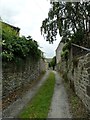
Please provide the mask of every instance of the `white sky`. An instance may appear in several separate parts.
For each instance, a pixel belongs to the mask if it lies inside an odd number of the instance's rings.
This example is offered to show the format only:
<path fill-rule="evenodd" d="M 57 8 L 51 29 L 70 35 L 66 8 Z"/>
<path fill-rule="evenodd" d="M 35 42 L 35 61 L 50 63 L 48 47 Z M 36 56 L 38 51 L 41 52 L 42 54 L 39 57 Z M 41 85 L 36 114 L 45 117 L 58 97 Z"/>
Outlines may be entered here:
<path fill-rule="evenodd" d="M 44 56 L 47 57 L 53 57 L 55 55 L 55 51 L 60 41 L 60 37 L 58 35 L 57 39 L 58 37 L 57 41 L 56 41 L 52 44 L 50 44 L 47 42 L 45 40 L 41 35 L 40 28 L 42 24 L 42 21 L 48 16 L 48 12 L 50 7 L 50 3 L 49 0 L 0 0 L 0 15 L 3 21 L 20 28 L 21 30 L 20 29 L 20 34 L 23 35 L 28 36 L 28 35 L 32 36 L 32 38 L 36 40 L 41 48 L 40 49 L 44 52 L 45 52 Z"/>

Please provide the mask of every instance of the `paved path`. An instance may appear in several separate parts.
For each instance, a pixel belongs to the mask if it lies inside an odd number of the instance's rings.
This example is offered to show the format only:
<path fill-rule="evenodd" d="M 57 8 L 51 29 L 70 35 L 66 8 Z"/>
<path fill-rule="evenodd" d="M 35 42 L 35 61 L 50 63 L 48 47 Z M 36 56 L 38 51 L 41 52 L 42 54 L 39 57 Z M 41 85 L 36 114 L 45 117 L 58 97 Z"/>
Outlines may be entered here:
<path fill-rule="evenodd" d="M 17 116 L 23 108 L 31 99 L 37 92 L 40 87 L 44 82 L 48 76 L 48 75 L 50 71 L 47 71 L 43 78 L 32 88 L 21 98 L 20 98 L 17 100 L 7 108 L 7 109 L 3 111 L 3 118 L 16 118 Z"/>
<path fill-rule="evenodd" d="M 51 105 L 50 110 L 48 116 L 48 118 L 71 118 L 71 115 L 69 111 L 69 106 L 68 99 L 65 89 L 63 85 L 62 80 L 56 71 L 55 73 L 54 71 L 55 75 L 56 81 L 55 85 L 54 94 L 53 96 Z"/>

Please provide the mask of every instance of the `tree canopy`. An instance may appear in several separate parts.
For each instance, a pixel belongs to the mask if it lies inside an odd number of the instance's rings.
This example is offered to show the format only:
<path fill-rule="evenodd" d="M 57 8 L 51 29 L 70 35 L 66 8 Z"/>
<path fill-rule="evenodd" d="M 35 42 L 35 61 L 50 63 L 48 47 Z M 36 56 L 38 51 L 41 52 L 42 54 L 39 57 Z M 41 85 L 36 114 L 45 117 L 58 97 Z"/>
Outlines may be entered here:
<path fill-rule="evenodd" d="M 48 18 L 47 18 L 44 20 L 43 20 L 41 28 L 41 34 L 45 37 L 46 41 L 49 41 L 51 43 L 56 40 L 56 36 L 59 31 L 59 34 L 62 38 L 62 42 L 67 42 L 71 39 L 73 39 L 74 42 L 76 40 L 78 44 L 81 42 L 78 43 L 79 40 L 80 42 L 79 38 L 82 39 L 84 34 L 88 34 L 86 33 L 90 32 L 90 1 L 88 2 L 51 2 L 51 7 L 48 14 Z"/>

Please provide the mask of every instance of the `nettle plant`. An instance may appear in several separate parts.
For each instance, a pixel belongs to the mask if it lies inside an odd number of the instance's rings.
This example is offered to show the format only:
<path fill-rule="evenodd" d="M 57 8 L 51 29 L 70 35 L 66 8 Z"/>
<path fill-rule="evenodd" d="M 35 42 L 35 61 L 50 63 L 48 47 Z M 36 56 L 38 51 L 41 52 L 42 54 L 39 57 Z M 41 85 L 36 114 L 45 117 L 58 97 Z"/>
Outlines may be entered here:
<path fill-rule="evenodd" d="M 37 42 L 30 37 L 32 36 L 27 37 L 23 36 L 21 37 L 17 36 L 16 32 L 10 27 L 4 24 L 2 24 L 2 43 L 1 41 L 2 47 L 2 53 L 1 53 L 3 61 L 9 61 L 16 60 L 18 58 L 24 59 L 25 58 L 28 56 L 36 60 L 39 60 L 41 56 L 41 52 L 39 48 L 37 47 L 39 47 Z"/>

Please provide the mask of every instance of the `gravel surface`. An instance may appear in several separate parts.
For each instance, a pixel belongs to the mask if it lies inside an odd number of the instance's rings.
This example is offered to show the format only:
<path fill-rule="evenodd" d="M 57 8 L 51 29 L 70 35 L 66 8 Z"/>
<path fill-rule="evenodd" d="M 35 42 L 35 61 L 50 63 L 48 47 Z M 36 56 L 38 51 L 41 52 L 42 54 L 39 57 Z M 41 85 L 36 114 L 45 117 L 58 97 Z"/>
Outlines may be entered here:
<path fill-rule="evenodd" d="M 33 87 L 29 90 L 28 90 L 26 94 L 23 94 L 25 95 L 21 98 L 20 98 L 17 100 L 6 109 L 4 110 L 2 114 L 3 114 L 3 118 L 17 118 L 18 115 L 25 106 L 26 104 L 27 106 L 27 104 L 37 92 L 40 87 L 41 85 L 42 87 L 42 85 L 47 78 L 50 71 L 47 71 L 43 78 Z"/>
<path fill-rule="evenodd" d="M 70 114 L 69 107 L 68 98 L 63 84 L 62 80 L 57 72 L 53 72 L 55 73 L 56 82 L 55 85 L 54 92 L 51 105 L 50 110 L 48 116 L 48 118 L 72 118 L 72 115 Z"/>

